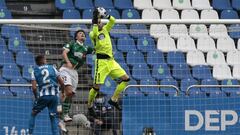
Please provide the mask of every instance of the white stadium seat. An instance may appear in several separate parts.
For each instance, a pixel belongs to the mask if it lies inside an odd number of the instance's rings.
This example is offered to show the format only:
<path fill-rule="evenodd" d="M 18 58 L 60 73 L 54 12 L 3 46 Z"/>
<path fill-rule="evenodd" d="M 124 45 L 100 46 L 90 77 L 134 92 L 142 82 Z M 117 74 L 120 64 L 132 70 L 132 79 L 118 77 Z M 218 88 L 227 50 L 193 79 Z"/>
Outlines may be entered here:
<path fill-rule="evenodd" d="M 228 65 L 217 65 L 213 66 L 213 77 L 218 80 L 233 79 L 231 72 L 231 70 Z"/>
<path fill-rule="evenodd" d="M 174 9 L 164 9 L 163 11 L 162 9 L 161 18 L 164 19 L 180 19 L 179 16 L 178 12 Z"/>
<path fill-rule="evenodd" d="M 160 19 L 160 15 L 158 11 L 159 10 L 153 9 L 144 9 L 142 12 L 142 19 Z"/>
<path fill-rule="evenodd" d="M 213 51 L 217 49 L 216 48 L 214 40 L 210 37 L 209 36 L 207 37 L 200 37 L 197 41 L 197 49 L 202 51 L 203 52 Z"/>
<path fill-rule="evenodd" d="M 172 9 L 173 8 L 172 5 L 171 0 L 153 0 L 153 7 L 159 10 L 168 9 Z"/>
<path fill-rule="evenodd" d="M 227 54 L 227 59 L 226 57 L 227 61 L 227 64 L 232 66 L 236 65 L 240 65 L 240 51 L 238 50 L 231 50 L 233 51 L 229 51 Z"/>
<path fill-rule="evenodd" d="M 192 9 L 184 9 L 186 10 L 182 10 L 181 15 L 181 19 L 199 19 L 199 15 L 197 11 Z"/>
<path fill-rule="evenodd" d="M 207 59 L 206 60 L 208 65 L 212 66 L 217 65 L 222 65 L 226 64 L 225 59 L 223 52 L 219 51 L 220 50 L 217 50 L 213 51 L 209 51 L 207 54 Z"/>
<path fill-rule="evenodd" d="M 195 39 L 197 39 L 201 37 L 208 37 L 208 31 L 206 25 L 202 24 L 191 24 L 189 30 L 189 35 Z"/>
<path fill-rule="evenodd" d="M 164 24 L 151 24 L 150 27 L 150 35 L 154 37 L 154 38 L 158 38 L 164 36 L 169 36 L 168 29 L 166 25 Z"/>
<path fill-rule="evenodd" d="M 228 52 L 236 49 L 235 46 L 234 40 L 232 38 L 228 37 L 221 37 L 217 39 L 217 49 L 223 52 Z"/>
<path fill-rule="evenodd" d="M 223 24 L 211 24 L 209 28 L 209 34 L 212 38 L 216 39 L 222 37 L 228 37 L 228 34 L 226 26 Z"/>
<path fill-rule="evenodd" d="M 189 36 L 184 36 L 186 37 L 182 37 L 178 38 L 177 43 L 177 49 L 183 52 L 186 52 L 196 50 L 195 44 L 193 39 Z"/>
<path fill-rule="evenodd" d="M 219 17 L 217 11 L 213 10 L 202 10 L 201 13 L 200 18 L 203 19 L 219 19 Z"/>
<path fill-rule="evenodd" d="M 136 9 L 141 10 L 151 8 L 153 8 L 151 0 L 133 0 L 133 4 Z"/>
<path fill-rule="evenodd" d="M 201 10 L 208 9 L 212 9 L 212 6 L 211 8 L 209 0 L 192 0 L 192 6 L 194 9 Z"/>
<path fill-rule="evenodd" d="M 206 65 L 204 54 L 200 51 L 198 50 L 194 50 L 196 51 L 189 51 L 187 54 L 187 64 L 189 64 L 191 66 L 202 65 Z"/>
<path fill-rule="evenodd" d="M 169 32 L 171 37 L 175 38 L 176 39 L 180 37 L 188 36 L 188 30 L 186 26 L 187 25 L 181 24 L 172 24 L 170 27 Z"/>
<path fill-rule="evenodd" d="M 233 78 L 236 79 L 240 80 L 240 65 L 234 65 L 233 68 L 233 72 L 232 75 L 233 73 Z"/>
<path fill-rule="evenodd" d="M 192 9 L 191 3 L 190 0 L 173 0 L 173 6 L 174 8 L 179 10 L 188 9 Z"/>
<path fill-rule="evenodd" d="M 175 39 L 170 38 L 172 37 L 166 36 L 164 37 L 160 37 L 158 40 L 157 45 L 157 49 L 162 51 L 163 52 L 176 51 L 176 46 L 174 40 Z"/>

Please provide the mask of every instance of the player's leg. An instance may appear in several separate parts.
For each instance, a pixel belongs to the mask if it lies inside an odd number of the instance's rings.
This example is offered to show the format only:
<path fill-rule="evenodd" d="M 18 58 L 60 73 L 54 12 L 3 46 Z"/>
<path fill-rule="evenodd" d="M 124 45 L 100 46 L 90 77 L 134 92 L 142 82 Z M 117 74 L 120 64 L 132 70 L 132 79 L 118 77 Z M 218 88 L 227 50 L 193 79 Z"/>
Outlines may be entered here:
<path fill-rule="evenodd" d="M 48 98 L 49 102 L 48 104 L 49 116 L 51 124 L 52 134 L 53 135 L 59 135 L 58 126 L 57 110 L 58 100 L 58 96 L 48 96 L 49 100 Z"/>

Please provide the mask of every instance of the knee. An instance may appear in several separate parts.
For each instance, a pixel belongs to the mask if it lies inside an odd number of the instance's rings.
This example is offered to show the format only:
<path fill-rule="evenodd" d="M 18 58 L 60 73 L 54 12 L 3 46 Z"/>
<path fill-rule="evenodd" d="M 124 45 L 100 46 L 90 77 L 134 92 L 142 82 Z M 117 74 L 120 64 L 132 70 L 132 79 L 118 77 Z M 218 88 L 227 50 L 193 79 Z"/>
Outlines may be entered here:
<path fill-rule="evenodd" d="M 129 82 L 130 80 L 129 76 L 127 75 L 125 75 L 121 77 L 121 80 L 125 82 Z"/>
<path fill-rule="evenodd" d="M 34 116 L 36 116 L 38 112 L 34 111 L 32 111 L 31 115 Z"/>
<path fill-rule="evenodd" d="M 99 92 L 100 88 L 100 86 L 95 84 L 92 88 L 96 91 Z"/>
<path fill-rule="evenodd" d="M 66 97 L 72 97 L 74 95 L 73 91 L 72 86 L 68 85 L 69 86 L 65 86 L 65 91 L 64 89 Z"/>

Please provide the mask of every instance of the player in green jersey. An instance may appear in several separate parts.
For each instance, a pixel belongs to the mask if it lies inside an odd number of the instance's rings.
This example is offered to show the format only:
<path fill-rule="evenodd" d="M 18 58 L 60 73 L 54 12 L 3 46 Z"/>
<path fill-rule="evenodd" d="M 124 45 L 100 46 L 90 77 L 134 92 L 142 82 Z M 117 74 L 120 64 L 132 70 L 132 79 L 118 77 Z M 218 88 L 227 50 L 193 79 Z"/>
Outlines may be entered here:
<path fill-rule="evenodd" d="M 62 105 L 62 111 L 61 120 L 59 124 L 60 128 L 64 131 L 66 132 L 65 123 L 63 122 L 67 122 L 72 121 L 72 118 L 68 115 L 71 105 L 71 100 L 77 88 L 78 82 L 78 74 L 77 70 L 85 63 L 86 59 L 86 55 L 89 54 L 93 53 L 93 48 L 89 47 L 84 44 L 86 37 L 85 33 L 83 30 L 79 30 L 75 32 L 74 37 L 75 40 L 70 42 L 63 47 L 63 51 L 62 55 L 63 57 L 62 66 L 59 71 L 60 71 L 61 77 L 63 78 L 65 87 L 63 93 L 64 97 Z"/>
<path fill-rule="evenodd" d="M 107 102 L 119 110 L 121 110 L 121 108 L 118 103 L 118 99 L 120 94 L 128 84 L 130 80 L 124 69 L 122 69 L 120 65 L 113 59 L 112 45 L 109 33 L 115 23 L 115 19 L 114 17 L 107 14 L 105 9 L 101 7 L 99 7 L 94 10 L 92 22 L 93 26 L 92 30 L 89 35 L 94 45 L 95 52 L 97 57 L 95 61 L 95 69 L 94 82 L 93 86 L 90 90 L 88 100 L 88 110 L 90 115 L 95 116 L 95 113 L 93 107 L 93 102 L 98 92 L 100 87 L 104 82 L 107 76 L 109 76 L 114 79 L 118 79 L 122 81 L 119 81 L 114 93 L 110 100 Z M 109 22 L 105 25 L 101 24 L 101 18 L 109 19 Z"/>

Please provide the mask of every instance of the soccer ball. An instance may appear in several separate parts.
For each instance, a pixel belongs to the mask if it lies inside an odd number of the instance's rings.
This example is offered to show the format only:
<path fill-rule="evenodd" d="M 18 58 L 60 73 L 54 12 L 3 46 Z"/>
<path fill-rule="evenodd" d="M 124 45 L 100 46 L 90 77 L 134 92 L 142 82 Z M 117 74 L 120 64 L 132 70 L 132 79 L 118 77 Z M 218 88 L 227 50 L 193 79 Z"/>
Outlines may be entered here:
<path fill-rule="evenodd" d="M 84 114 L 77 114 L 73 116 L 73 123 L 76 125 L 80 125 L 86 128 L 90 128 L 90 122 Z"/>

